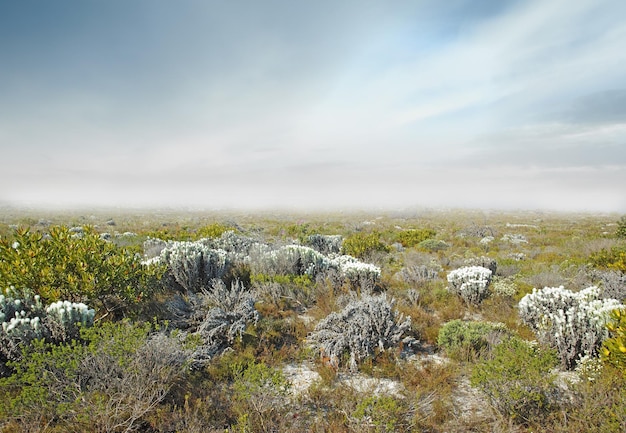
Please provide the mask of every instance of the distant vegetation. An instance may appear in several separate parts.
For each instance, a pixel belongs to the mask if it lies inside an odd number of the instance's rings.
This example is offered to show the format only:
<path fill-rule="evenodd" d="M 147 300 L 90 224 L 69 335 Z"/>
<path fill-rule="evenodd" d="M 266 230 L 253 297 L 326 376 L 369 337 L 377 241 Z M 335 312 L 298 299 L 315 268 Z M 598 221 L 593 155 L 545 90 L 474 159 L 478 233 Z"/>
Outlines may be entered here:
<path fill-rule="evenodd" d="M 466 212 L 371 216 L 365 215 L 273 216 L 181 214 L 168 213 L 113 215 L 2 215 L 0 221 L 0 425 L 0 432 L 299 432 L 303 431 L 336 432 L 539 432 L 626 432 L 626 218 L 601 216 Z"/>

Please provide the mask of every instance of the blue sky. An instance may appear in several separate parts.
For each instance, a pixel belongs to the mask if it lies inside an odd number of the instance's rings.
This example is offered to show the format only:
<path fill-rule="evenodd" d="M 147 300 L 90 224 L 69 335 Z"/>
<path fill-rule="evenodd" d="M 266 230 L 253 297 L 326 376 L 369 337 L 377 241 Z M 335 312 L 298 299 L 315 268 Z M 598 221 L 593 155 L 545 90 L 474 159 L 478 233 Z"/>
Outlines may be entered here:
<path fill-rule="evenodd" d="M 163 206 L 205 208 L 301 208 L 319 209 L 445 207 L 603 211 L 626 211 L 626 3 L 617 0 L 465 1 L 233 1 L 93 0 L 65 1 L 23 0 L 0 3 L 0 147 L 4 162 L 0 177 L 0 203 L 40 206 Z"/>

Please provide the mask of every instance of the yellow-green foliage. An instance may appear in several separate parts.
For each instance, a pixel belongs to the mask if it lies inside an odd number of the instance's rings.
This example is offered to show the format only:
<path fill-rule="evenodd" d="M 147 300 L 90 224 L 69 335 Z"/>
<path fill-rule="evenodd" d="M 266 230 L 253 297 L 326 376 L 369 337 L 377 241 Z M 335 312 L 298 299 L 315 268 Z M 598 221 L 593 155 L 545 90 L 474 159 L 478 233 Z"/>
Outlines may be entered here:
<path fill-rule="evenodd" d="M 358 258 L 365 258 L 372 253 L 377 252 L 387 252 L 391 249 L 381 240 L 381 234 L 375 231 L 370 233 L 356 233 L 344 239 L 342 249 L 343 253 Z"/>
<path fill-rule="evenodd" d="M 626 215 L 623 215 L 618 222 L 618 227 L 616 231 L 616 236 L 620 238 L 626 238 Z"/>
<path fill-rule="evenodd" d="M 543 421 L 548 414 L 556 409 L 556 402 L 553 398 L 556 390 L 555 377 L 551 372 L 557 364 L 556 352 L 551 350 L 543 350 L 518 338 L 511 338 L 495 347 L 493 357 L 478 363 L 474 365 L 471 375 L 471 384 L 481 390 L 489 399 L 493 407 L 503 416 L 521 424 L 531 424 Z"/>
<path fill-rule="evenodd" d="M 197 239 L 210 237 L 211 238 L 218 238 L 224 233 L 229 230 L 233 230 L 233 228 L 224 224 L 218 223 L 214 223 L 201 227 L 196 233 Z"/>
<path fill-rule="evenodd" d="M 626 368 L 626 310 L 613 310 L 611 314 L 611 322 L 606 325 L 608 329 L 611 337 L 604 341 L 601 351 L 601 355 L 604 360 L 614 365 L 623 369 Z"/>
<path fill-rule="evenodd" d="M 614 247 L 609 250 L 605 249 L 591 255 L 591 260 L 595 266 L 619 271 L 626 272 L 626 247 Z"/>
<path fill-rule="evenodd" d="M 398 242 L 407 248 L 415 247 L 416 246 L 425 240 L 433 238 L 436 234 L 435 230 L 429 229 L 410 229 L 402 231 L 396 233 L 394 237 L 396 242 Z"/>
<path fill-rule="evenodd" d="M 67 227 L 57 226 L 50 228 L 49 236 L 44 237 L 38 233 L 33 233 L 25 229 L 18 229 L 11 238 L 0 238 L 0 288 L 13 286 L 17 289 L 29 289 L 39 296 L 45 304 L 61 300 L 87 303 L 101 313 L 113 312 L 120 313 L 144 299 L 150 297 L 158 286 L 157 281 L 163 271 L 157 266 L 148 267 L 142 264 L 140 258 L 130 251 L 116 246 L 101 239 L 92 228 L 86 227 L 81 234 L 72 233 Z"/>

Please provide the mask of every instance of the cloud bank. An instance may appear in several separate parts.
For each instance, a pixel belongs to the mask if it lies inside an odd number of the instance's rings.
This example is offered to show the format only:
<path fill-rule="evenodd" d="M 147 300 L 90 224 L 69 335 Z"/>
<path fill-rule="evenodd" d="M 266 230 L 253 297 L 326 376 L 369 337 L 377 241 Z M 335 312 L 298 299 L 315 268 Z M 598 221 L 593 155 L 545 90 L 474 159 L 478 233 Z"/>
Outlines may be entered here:
<path fill-rule="evenodd" d="M 216 208 L 356 208 L 429 206 L 611 211 L 626 212 L 626 50 L 626 5 L 618 1 L 504 1 L 481 7 L 470 1 L 317 2 L 304 5 L 283 1 L 257 2 L 129 1 L 87 2 L 66 0 L 59 2 L 7 2 L 0 5 L 0 95 L 0 146 L 5 164 L 0 175 L 0 202 L 42 205 L 182 206 Z"/>

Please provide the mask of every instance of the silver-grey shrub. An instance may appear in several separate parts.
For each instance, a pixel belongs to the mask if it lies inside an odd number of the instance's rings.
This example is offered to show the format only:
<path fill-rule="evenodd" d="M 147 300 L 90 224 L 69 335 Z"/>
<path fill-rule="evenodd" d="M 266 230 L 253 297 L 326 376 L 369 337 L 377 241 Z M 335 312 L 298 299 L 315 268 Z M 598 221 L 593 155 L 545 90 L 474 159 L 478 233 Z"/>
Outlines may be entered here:
<path fill-rule="evenodd" d="M 595 355 L 603 340 L 609 336 L 606 326 L 611 310 L 624 307 L 616 299 L 601 299 L 599 287 L 593 286 L 577 292 L 571 291 L 561 287 L 546 287 L 540 290 L 535 289 L 520 300 L 518 307 L 521 320 L 533 330 L 539 341 L 556 349 L 564 367 L 570 369 L 574 368 L 581 357 Z"/>
<path fill-rule="evenodd" d="M 397 345 L 401 342 L 409 343 L 415 340 L 406 335 L 411 328 L 411 317 L 405 317 L 394 309 L 395 302 L 383 294 L 377 296 L 365 295 L 351 302 L 339 312 L 333 312 L 319 322 L 309 337 L 309 341 L 313 347 L 319 350 L 321 355 L 328 358 L 332 364 L 337 365 L 345 353 L 349 353 L 349 366 L 351 370 L 356 370 L 360 361 L 369 356 L 373 356 L 377 351 L 381 352 Z"/>
<path fill-rule="evenodd" d="M 327 235 L 315 234 L 307 237 L 306 244 L 317 251 L 323 254 L 338 254 L 341 250 L 343 239 L 342 235 Z"/>
<path fill-rule="evenodd" d="M 266 248 L 260 248 L 251 256 L 250 263 L 251 272 L 256 274 L 277 275 L 308 275 L 314 278 L 318 274 L 325 271 L 330 267 L 330 263 L 327 257 L 312 248 L 299 245 L 286 245 L 276 249 Z"/>
<path fill-rule="evenodd" d="M 467 303 L 477 305 L 481 303 L 489 294 L 488 287 L 491 280 L 492 273 L 489 269 L 479 266 L 467 266 L 452 271 L 446 276 L 449 283 L 447 290 L 460 296 Z"/>
<path fill-rule="evenodd" d="M 213 249 L 199 242 L 173 242 L 163 249 L 158 257 L 158 262 L 163 263 L 167 266 L 166 278 L 168 278 L 171 285 L 176 286 L 190 292 L 197 292 L 208 285 L 212 279 L 224 277 L 232 265 L 232 262 L 227 252 L 219 249 Z"/>
<path fill-rule="evenodd" d="M 202 293 L 206 304 L 209 308 L 194 334 L 201 337 L 203 344 L 198 347 L 192 356 L 195 365 L 201 365 L 233 345 L 237 338 L 241 338 L 249 323 L 256 323 L 259 319 L 259 314 L 255 307 L 255 300 L 251 292 L 245 288 L 241 282 L 235 280 L 228 289 L 225 282 L 215 279 L 208 289 L 204 289 Z"/>

